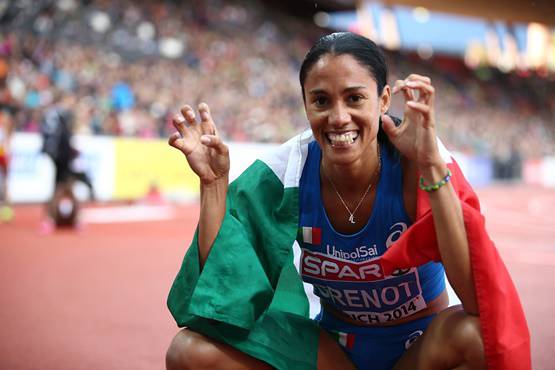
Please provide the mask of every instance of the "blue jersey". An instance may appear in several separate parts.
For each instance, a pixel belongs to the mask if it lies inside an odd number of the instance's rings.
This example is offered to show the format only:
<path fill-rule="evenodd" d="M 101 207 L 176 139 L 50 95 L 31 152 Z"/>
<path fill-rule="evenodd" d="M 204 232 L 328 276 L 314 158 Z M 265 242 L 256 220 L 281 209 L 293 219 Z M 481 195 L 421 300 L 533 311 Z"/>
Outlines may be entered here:
<path fill-rule="evenodd" d="M 346 235 L 335 230 L 328 219 L 321 197 L 320 173 L 321 150 L 316 141 L 309 144 L 307 159 L 300 182 L 300 229 L 298 241 L 302 251 L 300 270 L 303 281 L 313 285 L 314 293 L 328 306 L 335 308 L 359 322 L 379 324 L 409 316 L 423 309 L 445 289 L 444 272 L 442 264 L 433 262 L 408 270 L 396 271 L 390 275 L 385 275 L 381 269 L 380 258 L 387 249 L 412 223 L 406 212 L 403 199 L 402 170 L 400 159 L 383 145 L 381 147 L 381 174 L 376 190 L 376 195 L 371 215 L 366 225 L 358 233 Z"/>

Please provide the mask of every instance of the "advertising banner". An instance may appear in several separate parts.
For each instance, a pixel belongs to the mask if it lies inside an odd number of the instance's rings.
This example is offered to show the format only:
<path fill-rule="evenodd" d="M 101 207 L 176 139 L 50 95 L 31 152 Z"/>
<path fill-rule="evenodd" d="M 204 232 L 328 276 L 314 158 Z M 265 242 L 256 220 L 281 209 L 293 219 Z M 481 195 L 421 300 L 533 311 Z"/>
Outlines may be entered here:
<path fill-rule="evenodd" d="M 114 199 L 135 199 L 145 197 L 151 190 L 156 189 L 171 198 L 183 199 L 194 198 L 198 197 L 199 185 L 198 178 L 190 169 L 183 155 L 169 146 L 165 140 L 142 140 L 122 138 L 114 138 L 115 148 L 115 170 Z"/>

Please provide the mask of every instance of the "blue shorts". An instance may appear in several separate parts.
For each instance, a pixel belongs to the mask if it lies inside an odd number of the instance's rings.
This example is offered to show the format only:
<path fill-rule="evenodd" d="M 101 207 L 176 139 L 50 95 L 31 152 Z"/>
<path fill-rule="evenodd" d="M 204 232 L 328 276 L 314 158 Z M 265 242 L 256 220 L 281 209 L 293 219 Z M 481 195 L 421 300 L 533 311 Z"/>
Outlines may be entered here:
<path fill-rule="evenodd" d="M 331 314 L 323 310 L 316 318 L 321 328 L 325 330 L 338 340 L 339 343 L 351 360 L 359 370 L 391 370 L 402 355 L 409 347 L 426 329 L 435 315 L 428 316 L 420 319 L 396 326 L 382 327 L 366 327 L 353 325 L 340 320 Z"/>

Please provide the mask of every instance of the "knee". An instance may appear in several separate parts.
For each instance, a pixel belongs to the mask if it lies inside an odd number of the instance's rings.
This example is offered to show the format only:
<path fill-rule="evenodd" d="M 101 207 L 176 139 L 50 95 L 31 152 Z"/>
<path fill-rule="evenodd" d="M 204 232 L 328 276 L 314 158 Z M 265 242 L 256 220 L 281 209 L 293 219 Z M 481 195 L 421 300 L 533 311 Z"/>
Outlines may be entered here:
<path fill-rule="evenodd" d="M 187 349 L 186 338 L 184 338 L 185 333 L 184 335 L 181 330 L 173 339 L 166 353 L 165 361 L 167 370 L 184 370 L 189 368 L 187 362 Z"/>
<path fill-rule="evenodd" d="M 472 369 L 478 369 L 485 368 L 485 357 L 484 348 L 479 319 L 477 316 L 468 315 L 461 309 L 457 310 L 455 309 L 446 311 L 438 316 L 441 336 L 450 347 L 452 353 L 455 354 L 452 358 L 458 358 L 467 364 L 473 364 Z"/>
<path fill-rule="evenodd" d="M 215 354 L 211 344 L 201 335 L 187 329 L 183 329 L 174 337 L 166 353 L 166 370 L 173 370 L 206 369 L 214 368 L 215 362 Z"/>
<path fill-rule="evenodd" d="M 450 335 L 451 338 L 450 343 L 456 349 L 463 352 L 478 350 L 483 351 L 483 343 L 479 319 L 477 316 L 468 315 L 464 311 L 460 310 L 448 316 L 445 321 L 445 328 Z"/>

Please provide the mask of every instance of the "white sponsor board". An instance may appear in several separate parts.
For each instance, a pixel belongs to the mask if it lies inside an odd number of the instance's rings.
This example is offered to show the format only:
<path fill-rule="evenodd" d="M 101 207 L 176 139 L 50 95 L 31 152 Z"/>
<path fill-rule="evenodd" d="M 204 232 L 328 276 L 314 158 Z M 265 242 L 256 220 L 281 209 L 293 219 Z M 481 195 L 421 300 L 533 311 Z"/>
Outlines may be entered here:
<path fill-rule="evenodd" d="M 52 162 L 49 157 L 41 153 L 42 143 L 40 136 L 36 134 L 17 133 L 12 137 L 11 146 L 10 163 L 8 181 L 8 197 L 13 202 L 42 202 L 50 198 L 53 191 L 54 183 L 54 167 Z"/>
<path fill-rule="evenodd" d="M 77 169 L 88 174 L 93 184 L 95 195 L 98 200 L 113 200 L 115 185 L 115 178 L 116 168 L 114 139 L 112 137 L 94 136 L 76 136 L 73 141 L 75 146 L 80 152 L 76 165 Z"/>
<path fill-rule="evenodd" d="M 541 184 L 546 187 L 555 187 L 555 156 L 548 156 L 543 159 L 542 174 L 541 180 Z"/>
<path fill-rule="evenodd" d="M 555 156 L 547 156 L 541 159 L 530 159 L 524 162 L 523 177 L 524 182 L 531 185 L 540 185 L 547 188 L 551 188 L 555 187 Z"/>
<path fill-rule="evenodd" d="M 49 157 L 41 153 L 42 141 L 40 135 L 33 133 L 17 133 L 12 137 L 11 148 L 11 157 L 9 179 L 9 196 L 12 202 L 45 202 L 51 197 L 54 185 L 54 166 Z M 80 157 L 76 164 L 79 169 L 87 173 L 93 183 L 97 200 L 114 200 L 116 175 L 115 138 L 98 136 L 76 136 L 73 141 L 75 146 L 80 152 Z M 244 143 L 227 143 L 230 151 L 231 163 L 230 180 L 234 179 L 256 159 L 269 150 L 278 146 L 278 144 Z M 534 176 L 525 176 L 525 182 L 529 183 L 533 180 L 546 187 L 555 187 L 555 157 L 549 156 L 538 161 L 534 167 L 537 171 Z M 464 154 L 454 154 L 465 173 L 469 171 L 470 161 Z M 530 172 L 531 161 L 525 164 L 525 171 Z"/>
<path fill-rule="evenodd" d="M 9 197 L 13 203 L 45 202 L 52 196 L 54 185 L 54 166 L 50 158 L 41 152 L 42 144 L 42 139 L 40 135 L 35 133 L 17 133 L 12 137 L 10 170 L 9 177 Z M 87 173 L 92 182 L 97 200 L 114 200 L 116 171 L 115 148 L 115 138 L 98 136 L 75 136 L 73 142 L 75 147 L 80 153 L 79 159 L 75 163 L 78 170 Z M 258 157 L 266 151 L 279 144 L 241 143 L 227 143 L 230 150 L 231 163 L 230 180 L 234 179 L 243 171 Z M 175 150 L 169 147 L 168 150 Z"/>
<path fill-rule="evenodd" d="M 11 143 L 10 166 L 8 180 L 8 196 L 13 203 L 45 202 L 52 197 L 54 186 L 54 166 L 52 160 L 46 155 L 41 152 L 42 142 L 40 135 L 32 133 L 16 133 L 13 137 Z M 80 153 L 76 164 L 79 170 L 86 172 L 92 181 L 97 199 L 110 201 L 113 197 L 114 181 L 114 161 L 113 138 L 103 137 L 81 136 L 83 137 L 75 137 L 74 144 Z"/>

